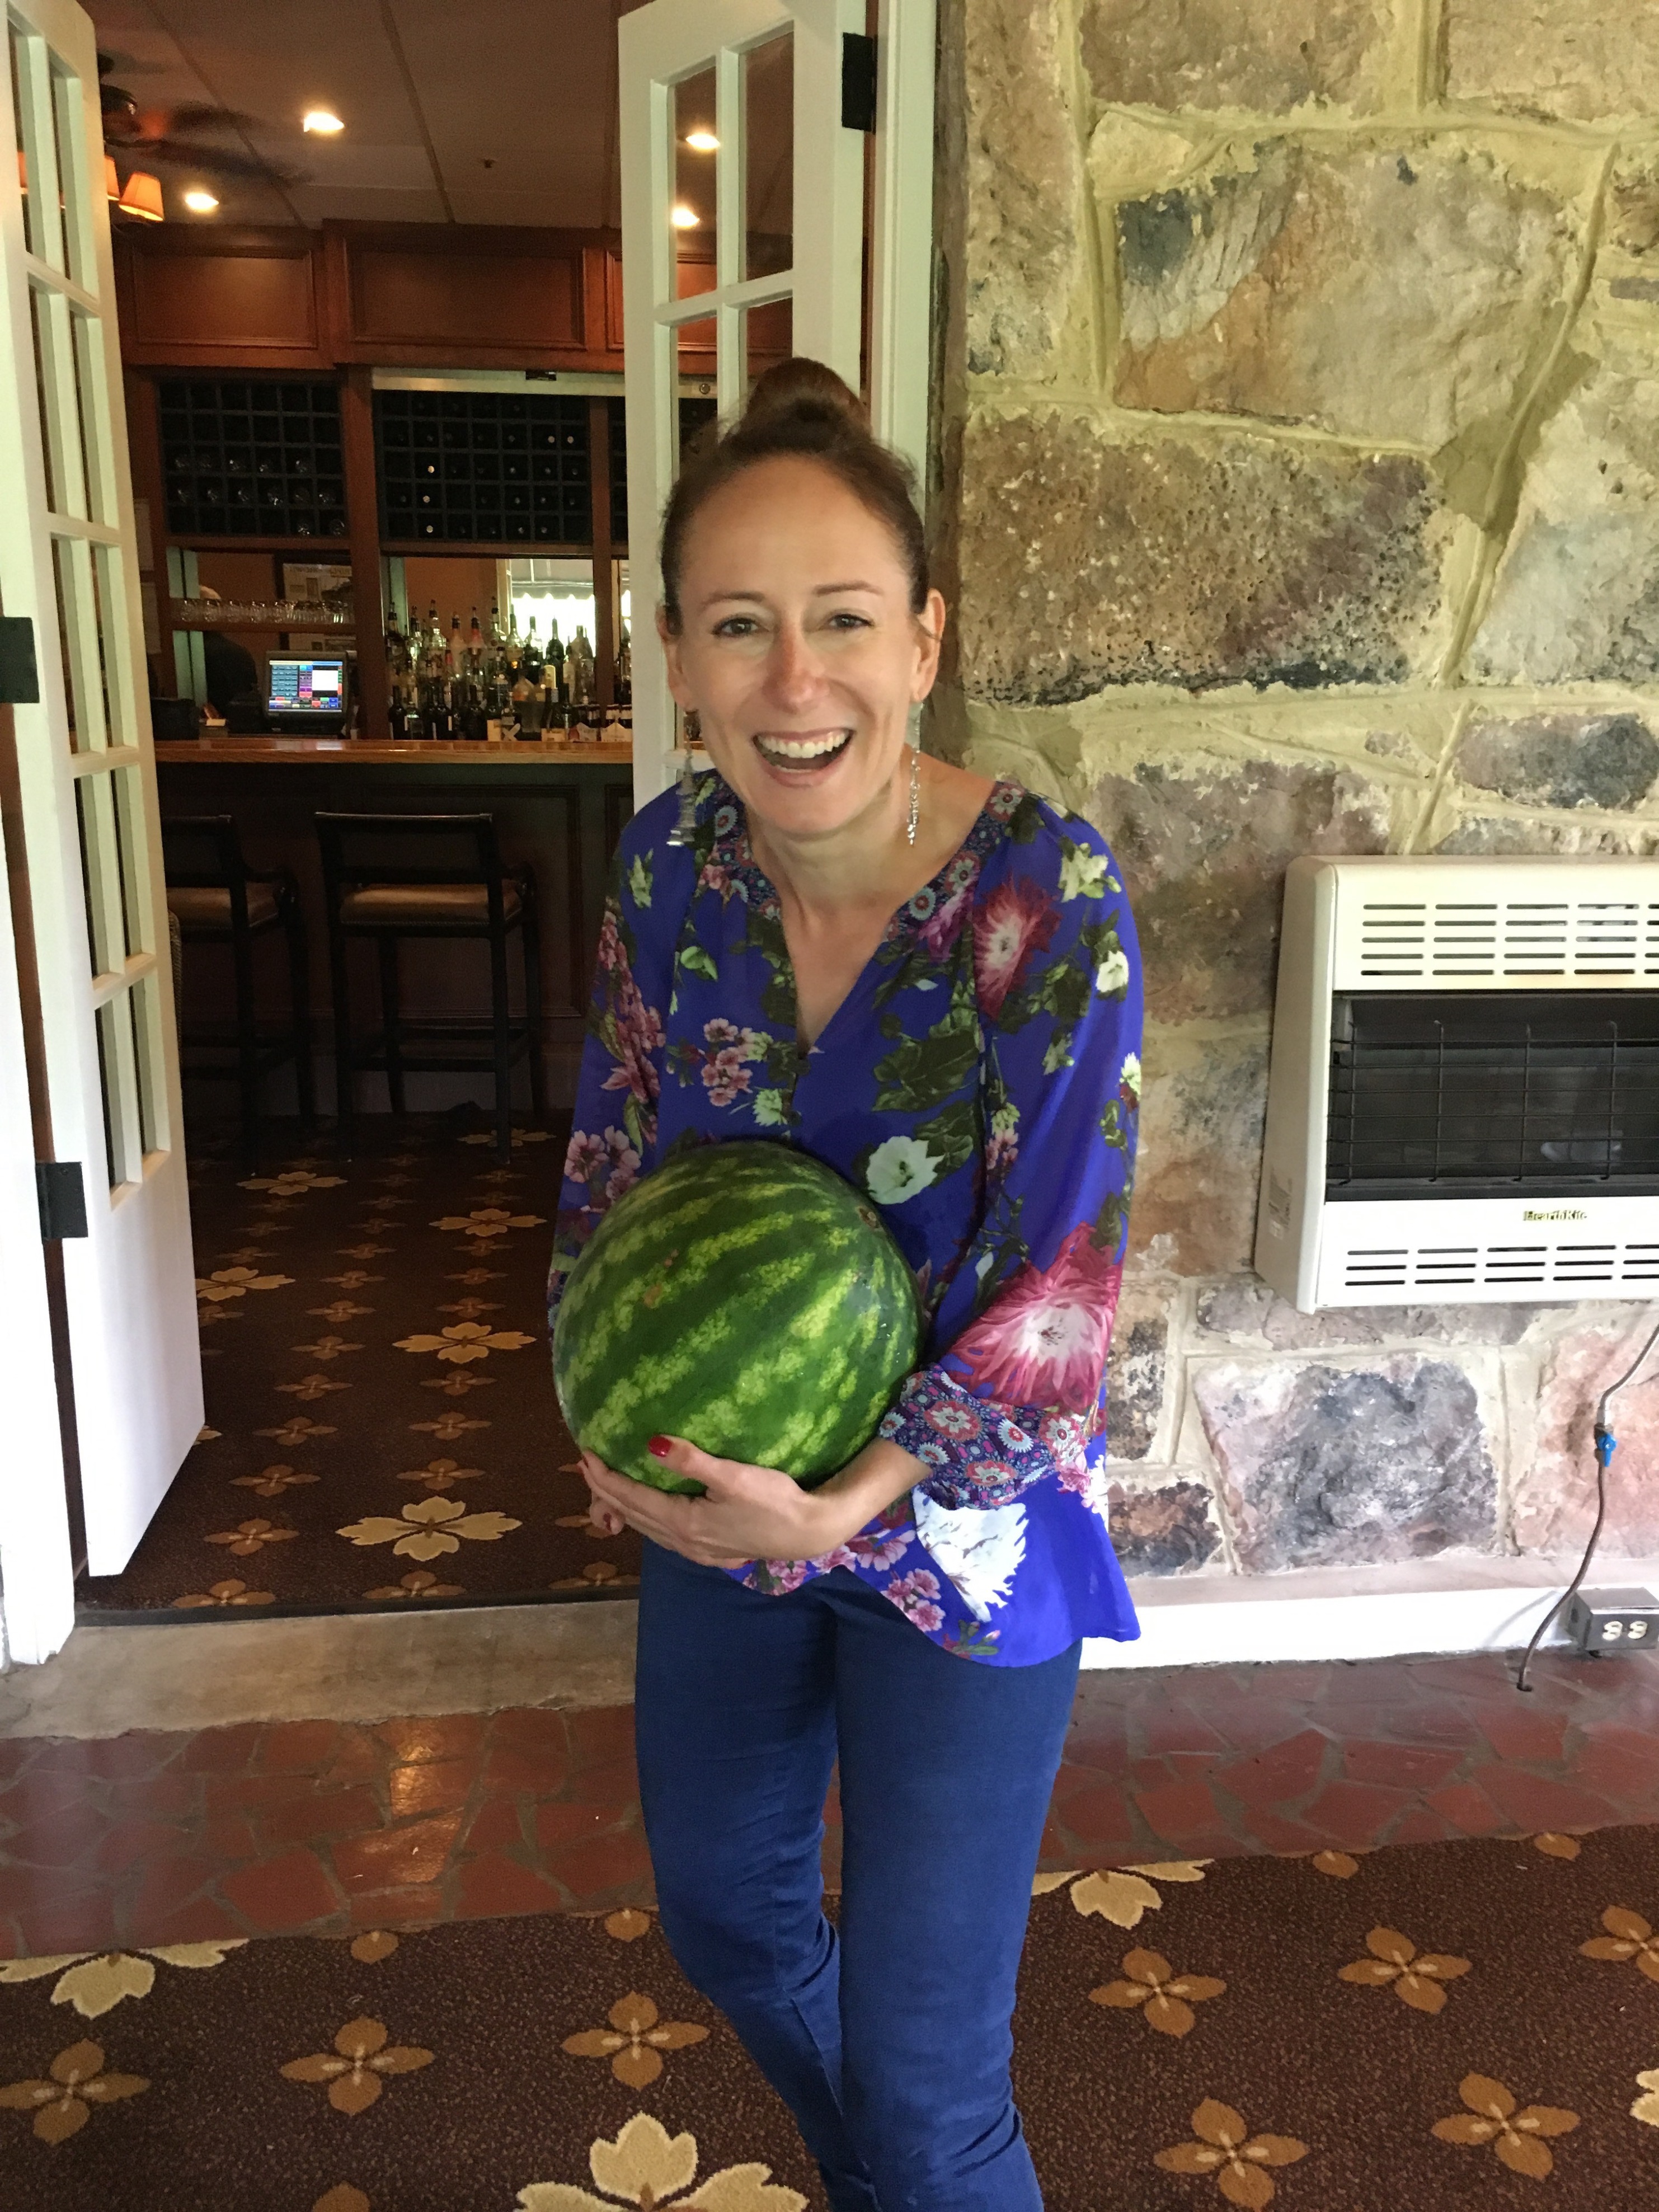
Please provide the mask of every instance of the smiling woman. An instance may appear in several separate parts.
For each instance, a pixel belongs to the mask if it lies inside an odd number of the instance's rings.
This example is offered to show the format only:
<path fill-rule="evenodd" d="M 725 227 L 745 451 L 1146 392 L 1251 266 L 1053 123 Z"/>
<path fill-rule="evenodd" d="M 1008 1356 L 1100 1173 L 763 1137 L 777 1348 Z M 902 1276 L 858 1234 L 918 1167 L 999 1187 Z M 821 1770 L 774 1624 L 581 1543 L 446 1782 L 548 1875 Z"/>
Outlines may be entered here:
<path fill-rule="evenodd" d="M 817 1487 L 659 1435 L 648 1449 L 702 1496 L 664 1495 L 583 1455 L 597 1523 L 644 1534 L 636 1724 L 643 1801 L 665 1929 L 686 1972 L 724 2008 L 798 2118 L 836 2212 L 898 2203 L 926 2212 L 1033 2212 L 1040 2201 L 1008 2088 L 1007 2020 L 1044 1808 L 1069 1715 L 1082 1636 L 1139 1633 L 1107 1528 L 1103 1375 L 1121 1269 L 1139 1091 L 1139 975 L 1132 924 L 1110 854 L 1081 818 L 909 748 L 909 721 L 933 682 L 945 620 L 903 465 L 872 440 L 857 398 L 821 364 L 793 361 L 759 380 L 743 419 L 692 454 L 665 516 L 660 633 L 675 697 L 697 714 L 712 763 L 687 842 L 674 841 L 675 793 L 644 807 L 624 832 L 609 900 L 558 1226 L 551 1294 L 612 1204 L 684 1146 L 759 1137 L 815 1155 L 878 1207 L 921 1288 L 927 1340 L 870 1444 Z M 839 1940 L 819 1909 L 818 1815 L 837 1756 L 848 1856 Z"/>

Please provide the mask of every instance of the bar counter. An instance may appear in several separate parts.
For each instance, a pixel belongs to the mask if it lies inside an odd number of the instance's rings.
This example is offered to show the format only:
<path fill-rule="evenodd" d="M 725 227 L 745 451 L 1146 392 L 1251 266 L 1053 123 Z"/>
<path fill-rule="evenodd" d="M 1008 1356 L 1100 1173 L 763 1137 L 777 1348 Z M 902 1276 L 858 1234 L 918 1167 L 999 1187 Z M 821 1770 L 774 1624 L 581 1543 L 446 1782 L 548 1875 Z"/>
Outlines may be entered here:
<path fill-rule="evenodd" d="M 571 1101 L 611 857 L 633 808 L 632 747 L 629 740 L 528 742 L 215 735 L 156 743 L 155 752 L 162 818 L 223 813 L 234 817 L 250 867 L 289 866 L 297 877 L 307 927 L 314 1053 L 321 1111 L 332 1108 L 331 998 L 321 876 L 313 816 L 317 812 L 490 812 L 507 865 L 533 866 L 538 888 L 550 1098 Z M 488 1007 L 488 975 L 483 948 L 452 940 L 410 940 L 402 951 L 404 1001 L 410 1016 L 480 1013 Z M 186 951 L 185 1004 L 192 1020 L 230 1021 L 234 1008 L 228 952 L 194 945 Z M 256 949 L 256 1006 L 261 1023 L 282 1024 L 289 1005 L 283 959 L 275 940 Z M 410 1108 L 441 1109 L 464 1094 L 488 1102 L 489 1079 L 410 1077 Z M 353 1024 L 360 1030 L 378 1020 L 378 988 L 371 946 L 351 946 Z M 291 1110 L 291 1077 L 281 1071 L 268 1094 L 267 1110 Z M 383 1078 L 360 1079 L 360 1110 L 385 1107 Z M 232 1104 L 234 1090 L 217 1085 L 192 1094 L 222 1109 Z M 519 969 L 516 951 L 510 957 L 516 1006 Z"/>

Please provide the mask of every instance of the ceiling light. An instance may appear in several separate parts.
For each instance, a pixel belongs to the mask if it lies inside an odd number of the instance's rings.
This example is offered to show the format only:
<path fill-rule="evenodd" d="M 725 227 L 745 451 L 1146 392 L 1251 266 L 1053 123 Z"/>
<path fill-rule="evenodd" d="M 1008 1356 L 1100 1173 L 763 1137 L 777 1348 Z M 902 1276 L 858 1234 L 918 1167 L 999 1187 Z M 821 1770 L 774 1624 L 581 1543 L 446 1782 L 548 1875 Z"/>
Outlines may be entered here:
<path fill-rule="evenodd" d="M 196 187 L 185 191 L 183 195 L 183 204 L 191 212 L 201 215 L 211 214 L 218 209 L 220 203 L 212 192 L 204 188 Z"/>
<path fill-rule="evenodd" d="M 699 152 L 712 152 L 718 149 L 720 142 L 713 131 L 702 127 L 698 127 L 687 133 L 684 143 L 689 149 Z"/>
<path fill-rule="evenodd" d="M 697 227 L 700 220 L 696 211 L 682 203 L 675 206 L 671 211 L 670 220 L 672 226 L 679 229 L 688 229 Z"/>
<path fill-rule="evenodd" d="M 154 175 L 137 170 L 130 175 L 118 201 L 119 209 L 126 214 L 143 220 L 160 222 L 166 219 L 161 184 Z"/>
<path fill-rule="evenodd" d="M 344 130 L 343 123 L 338 116 L 328 109 L 316 108 L 307 112 L 302 119 L 302 127 L 305 132 L 329 136 L 336 134 Z"/>

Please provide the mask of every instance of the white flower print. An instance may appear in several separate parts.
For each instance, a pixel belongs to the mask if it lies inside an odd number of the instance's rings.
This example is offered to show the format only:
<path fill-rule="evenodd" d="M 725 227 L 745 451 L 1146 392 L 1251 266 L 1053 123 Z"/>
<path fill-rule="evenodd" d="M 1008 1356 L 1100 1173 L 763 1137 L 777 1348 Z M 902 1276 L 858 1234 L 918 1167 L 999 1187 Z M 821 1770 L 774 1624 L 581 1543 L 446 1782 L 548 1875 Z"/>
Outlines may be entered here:
<path fill-rule="evenodd" d="M 1059 889 L 1061 901 L 1101 896 L 1107 884 L 1109 862 L 1106 854 L 1094 853 L 1083 847 L 1070 847 L 1063 851 L 1060 871 Z"/>
<path fill-rule="evenodd" d="M 1018 1502 L 994 1508 L 946 1509 L 938 1504 L 919 1488 L 911 1493 L 918 1534 L 925 1549 L 957 1590 L 969 1611 L 980 1621 L 989 1620 L 991 1609 L 1007 1602 L 1013 1575 L 1024 1557 L 1026 1509 Z"/>
<path fill-rule="evenodd" d="M 913 1136 L 894 1136 L 875 1148 L 866 1167 L 866 1188 L 878 1206 L 897 1206 L 933 1184 L 938 1176 L 939 1164 L 922 1141 Z"/>
<path fill-rule="evenodd" d="M 1097 969 L 1095 980 L 1095 988 L 1097 992 L 1108 995 L 1126 988 L 1129 980 L 1129 965 L 1126 953 L 1120 948 L 1109 951 Z"/>
<path fill-rule="evenodd" d="M 1123 1062 L 1120 1076 L 1121 1089 L 1130 1092 L 1136 1100 L 1140 1098 L 1142 1077 L 1141 1064 L 1139 1055 L 1132 1053 L 1127 1055 Z"/>

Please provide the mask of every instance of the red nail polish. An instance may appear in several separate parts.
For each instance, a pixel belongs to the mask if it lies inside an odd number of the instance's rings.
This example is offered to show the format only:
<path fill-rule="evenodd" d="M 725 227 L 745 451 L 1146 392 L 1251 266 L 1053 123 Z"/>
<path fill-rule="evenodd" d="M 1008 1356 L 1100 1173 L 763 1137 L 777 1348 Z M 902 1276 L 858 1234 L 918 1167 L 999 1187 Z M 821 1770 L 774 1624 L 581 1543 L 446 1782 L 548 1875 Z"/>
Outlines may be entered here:
<path fill-rule="evenodd" d="M 671 1440 L 665 1437 L 659 1435 L 649 1438 L 647 1449 L 659 1460 L 666 1459 L 672 1449 Z"/>

